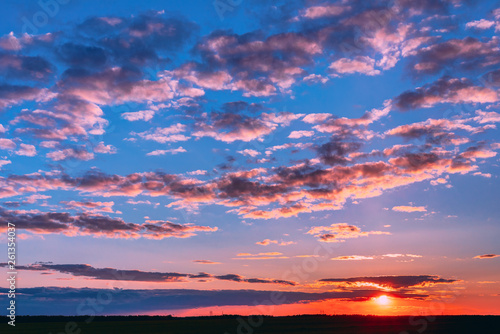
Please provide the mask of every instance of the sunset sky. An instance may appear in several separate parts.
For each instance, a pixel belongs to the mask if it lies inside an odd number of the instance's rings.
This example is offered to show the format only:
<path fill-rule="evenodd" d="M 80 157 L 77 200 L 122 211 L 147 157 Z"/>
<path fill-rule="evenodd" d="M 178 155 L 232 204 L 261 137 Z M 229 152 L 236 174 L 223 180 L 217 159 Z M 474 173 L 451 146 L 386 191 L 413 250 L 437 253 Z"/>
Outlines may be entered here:
<path fill-rule="evenodd" d="M 7 277 L 7 221 L 17 228 L 18 314 L 172 314 L 176 315 L 261 314 L 282 315 L 310 313 L 403 315 L 412 314 L 500 314 L 500 207 L 499 203 L 500 41 L 500 9 L 497 1 L 437 0 L 410 1 L 232 0 L 136 1 L 56 0 L 3 2 L 0 24 L 0 249 L 0 272 Z M 0 280 L 0 300 L 6 305 L 7 281 Z M 88 299 L 97 301 L 94 308 L 86 303 Z"/>

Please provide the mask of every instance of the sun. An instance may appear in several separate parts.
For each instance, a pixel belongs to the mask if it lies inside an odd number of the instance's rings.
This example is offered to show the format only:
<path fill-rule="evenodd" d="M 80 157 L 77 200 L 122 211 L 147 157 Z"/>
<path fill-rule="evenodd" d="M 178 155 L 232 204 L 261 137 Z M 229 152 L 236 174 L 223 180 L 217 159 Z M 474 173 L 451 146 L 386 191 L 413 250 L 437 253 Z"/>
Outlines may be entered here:
<path fill-rule="evenodd" d="M 387 305 L 391 302 L 390 301 L 389 297 L 385 295 L 380 295 L 382 296 L 377 297 L 374 299 L 377 304 L 383 306 Z"/>

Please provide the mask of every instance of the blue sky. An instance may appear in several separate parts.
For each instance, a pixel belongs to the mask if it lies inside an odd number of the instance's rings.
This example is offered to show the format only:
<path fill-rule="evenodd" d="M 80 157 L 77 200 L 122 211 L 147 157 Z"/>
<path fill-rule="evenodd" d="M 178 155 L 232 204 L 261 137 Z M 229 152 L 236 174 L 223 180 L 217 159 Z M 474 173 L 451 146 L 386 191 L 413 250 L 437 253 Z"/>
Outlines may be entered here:
<path fill-rule="evenodd" d="M 498 314 L 499 273 L 498 268 L 498 180 L 500 55 L 499 51 L 500 11 L 492 0 L 480 6 L 457 0 L 410 2 L 346 1 L 214 2 L 228 10 L 218 13 L 212 1 L 122 1 L 119 6 L 105 1 L 70 1 L 64 4 L 53 2 L 6 1 L 0 27 L 0 221 L 17 223 L 22 283 L 37 299 L 38 288 L 52 287 L 64 294 L 80 288 L 106 289 L 124 281 L 111 276 L 129 270 L 137 277 L 128 281 L 126 289 L 193 289 L 202 295 L 216 289 L 303 292 L 312 295 L 270 312 L 276 314 L 313 313 L 327 304 L 353 313 L 402 314 L 426 309 L 442 290 L 465 291 L 456 301 L 446 303 L 448 313 Z M 153 310 L 116 305 L 103 313 L 130 312 L 206 314 L 208 305 L 172 306 Z M 254 312 L 253 304 L 229 304 L 222 294 L 217 307 L 227 311 Z M 293 267 L 307 266 L 306 260 L 315 268 L 306 275 L 285 275 Z M 371 303 L 384 293 L 392 299 L 389 307 Z M 29 314 L 43 313 L 35 302 L 27 308 Z M 313 254 L 318 245 L 329 250 L 325 255 Z M 349 298 L 335 294 L 341 288 L 353 293 Z"/>

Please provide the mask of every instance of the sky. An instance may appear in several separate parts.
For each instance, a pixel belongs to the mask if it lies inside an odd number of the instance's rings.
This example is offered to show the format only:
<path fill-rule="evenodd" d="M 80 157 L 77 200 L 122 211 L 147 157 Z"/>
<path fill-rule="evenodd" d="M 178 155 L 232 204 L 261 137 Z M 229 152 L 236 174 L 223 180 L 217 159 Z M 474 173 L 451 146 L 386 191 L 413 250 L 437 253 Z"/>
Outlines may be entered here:
<path fill-rule="evenodd" d="M 7 223 L 16 224 L 18 314 L 39 315 L 139 314 L 184 316 L 218 314 L 374 314 L 383 315 L 462 314 L 500 314 L 499 136 L 497 127 L 500 120 L 500 10 L 494 1 L 441 0 L 347 1 L 292 0 L 141 1 L 49 0 L 39 1 L 4 1 L 0 29 L 0 243 L 6 254 L 0 258 L 1 272 L 7 277 Z M 0 300 L 7 305 L 8 281 L 0 280 Z"/>

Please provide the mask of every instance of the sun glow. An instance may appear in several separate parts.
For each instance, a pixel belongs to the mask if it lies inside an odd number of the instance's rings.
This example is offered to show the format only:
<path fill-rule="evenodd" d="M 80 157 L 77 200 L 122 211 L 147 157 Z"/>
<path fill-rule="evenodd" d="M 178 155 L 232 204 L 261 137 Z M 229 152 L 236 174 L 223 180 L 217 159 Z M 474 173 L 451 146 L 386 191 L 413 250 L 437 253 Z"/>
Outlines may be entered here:
<path fill-rule="evenodd" d="M 374 299 L 377 304 L 383 306 L 387 305 L 391 302 L 390 301 L 389 297 L 385 295 L 380 295 L 382 296 L 377 297 Z"/>

